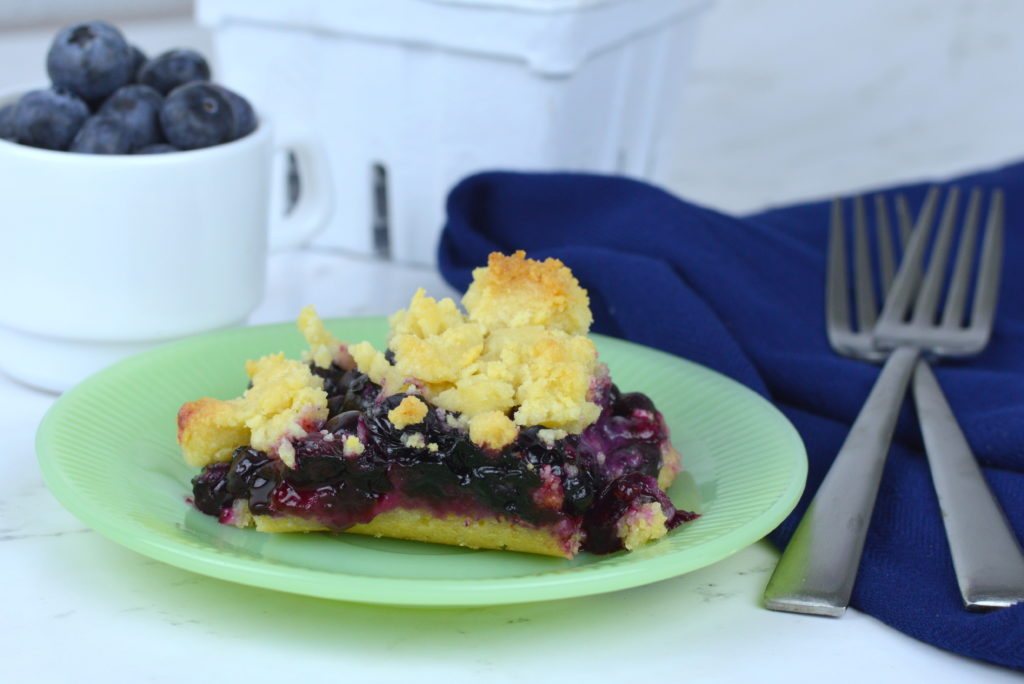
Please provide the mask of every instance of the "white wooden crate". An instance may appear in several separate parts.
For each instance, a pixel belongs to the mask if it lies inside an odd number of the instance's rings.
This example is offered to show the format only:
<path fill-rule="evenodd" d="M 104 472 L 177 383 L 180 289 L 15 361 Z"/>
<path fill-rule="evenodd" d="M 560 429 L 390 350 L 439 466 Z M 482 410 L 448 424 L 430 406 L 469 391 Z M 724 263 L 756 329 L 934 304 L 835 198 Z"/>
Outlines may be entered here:
<path fill-rule="evenodd" d="M 386 230 L 389 256 L 399 261 L 433 263 L 444 216 L 444 199 L 456 181 L 484 169 L 594 171 L 650 179 L 659 150 L 671 148 L 667 139 L 686 76 L 698 18 L 711 0 L 293 0 L 287 3 L 262 0 L 197 0 L 197 20 L 213 32 L 219 80 L 249 97 L 259 110 L 269 113 L 282 139 L 313 139 L 326 154 L 335 204 L 331 219 L 313 243 L 368 254 L 381 253 Z"/>

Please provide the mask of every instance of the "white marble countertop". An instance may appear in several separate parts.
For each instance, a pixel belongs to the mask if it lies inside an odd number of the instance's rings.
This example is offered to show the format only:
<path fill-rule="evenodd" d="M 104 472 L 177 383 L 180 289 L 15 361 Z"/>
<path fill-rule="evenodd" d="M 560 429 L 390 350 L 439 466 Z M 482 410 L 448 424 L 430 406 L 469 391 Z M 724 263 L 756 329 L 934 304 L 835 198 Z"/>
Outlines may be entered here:
<path fill-rule="evenodd" d="M 778 554 L 764 541 L 710 567 L 649 586 L 594 597 L 517 606 L 440 610 L 385 608 L 307 598 L 227 583 L 158 563 L 108 541 L 69 515 L 45 488 L 33 453 L 34 428 L 55 399 L 0 376 L 0 427 L 8 440 L 0 466 L 0 563 L 8 592 L 0 618 L 4 681 L 176 682 L 185 680 L 266 681 L 630 681 L 666 678 L 690 681 L 1017 681 L 1020 674 L 965 659 L 911 639 L 854 610 L 837 620 L 770 612 L 761 607 L 761 594 Z M 886 182 L 957 172 L 1024 156 L 1024 91 L 1013 79 L 1024 70 L 1023 6 L 1003 0 L 843 3 L 721 0 L 707 17 L 686 99 L 685 125 L 692 133 L 663 169 L 663 184 L 687 197 L 728 210 L 741 211 Z M 313 302 L 325 316 L 387 313 L 404 304 L 416 286 L 442 297 L 450 292 L 435 272 L 334 254 L 290 252 L 271 257 L 270 293 L 252 322 L 289 320 L 302 304 Z M 42 49 L 50 30 L 0 35 L 0 86 L 33 80 L 21 57 Z M 147 48 L 202 43 L 206 38 L 186 22 L 171 19 L 137 25 Z"/>

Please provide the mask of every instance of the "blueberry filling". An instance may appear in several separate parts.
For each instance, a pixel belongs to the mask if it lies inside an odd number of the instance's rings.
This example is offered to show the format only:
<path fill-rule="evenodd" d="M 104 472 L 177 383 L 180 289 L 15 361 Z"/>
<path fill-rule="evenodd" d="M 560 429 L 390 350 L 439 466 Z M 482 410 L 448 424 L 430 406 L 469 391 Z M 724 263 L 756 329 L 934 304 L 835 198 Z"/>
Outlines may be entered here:
<path fill-rule="evenodd" d="M 227 490 L 226 476 L 229 467 L 228 463 L 215 463 L 205 467 L 201 473 L 192 479 L 193 493 L 193 500 L 197 508 L 204 513 L 216 516 L 220 514 L 222 509 L 231 505 L 236 497 Z"/>
<path fill-rule="evenodd" d="M 263 514 L 270 513 L 269 503 L 273 492 L 279 482 L 282 465 L 279 461 L 270 458 L 265 454 L 247 447 L 239 447 L 234 454 L 227 475 L 227 490 L 235 497 L 248 499 L 250 511 L 255 514 Z"/>
<path fill-rule="evenodd" d="M 323 379 L 328 398 L 328 417 L 321 429 L 293 441 L 295 466 L 287 469 L 281 461 L 249 447 L 237 448 L 230 463 L 211 464 L 192 480 L 195 505 L 206 514 L 219 515 L 237 499 L 247 500 L 251 512 L 260 515 L 290 515 L 312 520 L 339 531 L 371 520 L 378 514 L 399 506 L 424 508 L 436 514 L 506 515 L 533 526 L 553 525 L 569 519 L 584 530 L 583 549 L 596 553 L 609 553 L 623 548 L 617 525 L 624 514 L 646 503 L 660 502 L 670 529 L 697 515 L 675 509 L 655 481 L 662 463 L 661 446 L 668 436 L 662 420 L 649 398 L 639 393 L 621 394 L 614 385 L 605 386 L 597 400 L 603 412 L 583 433 L 554 440 L 539 426 L 523 428 L 514 442 L 500 450 L 479 448 L 457 424 L 458 416 L 428 403 L 428 412 L 421 422 L 398 429 L 387 417 L 404 395 L 381 398 L 381 389 L 364 374 L 332 365 L 329 369 L 311 368 Z M 351 448 L 352 437 L 358 438 L 361 449 Z"/>
<path fill-rule="evenodd" d="M 364 411 L 373 405 L 378 397 L 381 388 L 370 381 L 366 375 L 355 370 L 345 370 L 333 363 L 327 370 L 314 365 L 310 367 L 314 374 L 322 378 L 324 382 L 324 389 L 328 397 L 329 418 L 337 415 L 346 411 Z"/>
<path fill-rule="evenodd" d="M 676 510 L 667 497 L 659 488 L 655 479 L 637 472 L 633 472 L 617 478 L 606 487 L 593 507 L 584 516 L 584 526 L 587 531 L 587 550 L 598 554 L 614 552 L 622 548 L 622 542 L 618 535 L 618 523 L 624 515 L 642 505 L 650 503 L 659 503 L 667 519 L 666 524 L 669 530 L 697 517 L 694 513 Z"/>

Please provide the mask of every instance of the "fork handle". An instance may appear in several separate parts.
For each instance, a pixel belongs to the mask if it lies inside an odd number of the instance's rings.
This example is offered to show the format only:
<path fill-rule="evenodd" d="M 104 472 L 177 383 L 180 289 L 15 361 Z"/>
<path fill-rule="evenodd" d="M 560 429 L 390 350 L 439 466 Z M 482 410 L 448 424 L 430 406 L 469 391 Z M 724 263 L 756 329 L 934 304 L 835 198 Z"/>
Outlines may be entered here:
<path fill-rule="evenodd" d="M 844 613 L 849 602 L 893 431 L 919 351 L 910 347 L 899 347 L 892 352 L 834 461 L 786 548 L 768 584 L 764 595 L 766 607 L 773 610 L 838 617 Z"/>
<path fill-rule="evenodd" d="M 995 497 L 991 491 L 928 363 L 922 360 L 918 362 L 913 379 L 914 397 L 933 481 L 938 499 L 960 591 L 965 607 L 976 610 L 1006 607 L 1024 600 L 1024 554 Z"/>

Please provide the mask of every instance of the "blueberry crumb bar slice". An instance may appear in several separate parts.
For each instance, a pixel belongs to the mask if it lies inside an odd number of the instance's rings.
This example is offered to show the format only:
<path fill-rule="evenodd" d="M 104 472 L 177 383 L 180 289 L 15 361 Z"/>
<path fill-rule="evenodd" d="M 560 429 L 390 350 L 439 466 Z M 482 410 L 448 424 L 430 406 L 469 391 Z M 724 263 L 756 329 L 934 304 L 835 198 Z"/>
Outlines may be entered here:
<path fill-rule="evenodd" d="M 184 404 L 178 414 L 178 440 L 187 463 L 203 470 L 192 480 L 194 505 L 223 523 L 268 532 L 347 532 L 481 548 L 511 550 L 571 558 L 581 550 L 599 554 L 636 548 L 697 515 L 675 508 L 664 492 L 682 467 L 664 420 L 647 395 L 618 391 L 587 335 L 591 322 L 588 295 L 559 260 L 535 261 L 520 252 L 507 256 L 493 253 L 463 298 L 464 314 L 451 299 L 437 301 L 417 291 L 408 309 L 392 315 L 386 351 L 365 342 L 349 345 L 333 337 L 309 306 L 300 313 L 298 324 L 310 347 L 302 361 L 274 354 L 246 363 L 251 384 L 241 397 L 227 401 L 206 398 Z"/>

